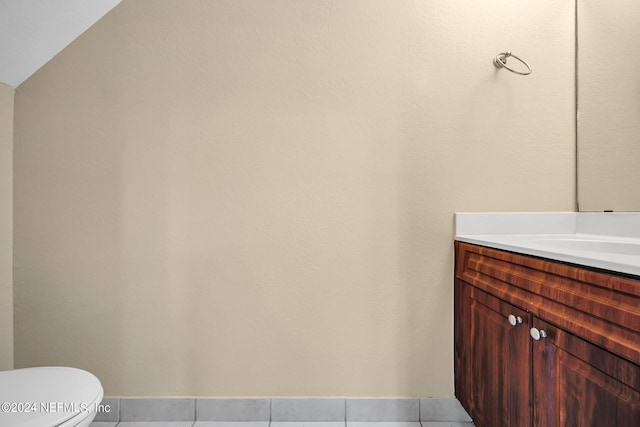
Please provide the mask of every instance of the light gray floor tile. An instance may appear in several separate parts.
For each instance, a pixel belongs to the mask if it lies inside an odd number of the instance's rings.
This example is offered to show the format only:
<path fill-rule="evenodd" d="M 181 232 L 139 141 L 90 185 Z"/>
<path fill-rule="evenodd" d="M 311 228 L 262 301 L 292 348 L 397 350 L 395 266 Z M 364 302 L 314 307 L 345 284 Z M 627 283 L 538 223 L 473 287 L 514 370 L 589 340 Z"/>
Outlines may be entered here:
<path fill-rule="evenodd" d="M 474 424 L 471 422 L 456 421 L 450 422 L 436 421 L 438 422 L 422 422 L 422 427 L 474 427 Z"/>
<path fill-rule="evenodd" d="M 280 422 L 272 421 L 269 427 L 345 427 L 345 421 L 337 422 Z"/>
<path fill-rule="evenodd" d="M 349 421 L 346 423 L 346 427 L 421 427 L 420 422 L 353 422 Z"/>
<path fill-rule="evenodd" d="M 138 421 L 133 422 L 121 422 L 117 424 L 117 427 L 192 427 L 194 423 L 193 421 L 184 422 L 186 421 L 179 422 L 173 421 L 166 422 L 160 421 L 145 422 Z"/>
<path fill-rule="evenodd" d="M 115 427 L 117 423 L 118 422 L 95 422 L 95 421 L 91 423 L 89 427 Z"/>
<path fill-rule="evenodd" d="M 310 399 L 302 398 L 300 399 L 272 399 L 271 404 L 271 421 L 296 422 L 332 422 L 345 420 L 345 399 Z"/>
<path fill-rule="evenodd" d="M 196 421 L 270 421 L 270 399 L 196 399 Z"/>
<path fill-rule="evenodd" d="M 346 421 L 365 422 L 419 422 L 419 399 L 347 399 L 346 404 Z"/>
<path fill-rule="evenodd" d="M 270 422 L 268 421 L 213 421 L 197 421 L 194 425 L 194 427 L 269 427 Z"/>
<path fill-rule="evenodd" d="M 421 399 L 420 404 L 421 421 L 458 421 L 471 422 L 471 419 L 460 403 L 456 398 L 450 398 L 448 399 Z"/>
<path fill-rule="evenodd" d="M 195 420 L 195 399 L 182 399 L 178 398 L 172 399 L 152 399 L 122 398 L 120 401 L 120 421 L 139 421 L 143 422 L 158 421 L 191 421 L 191 425 Z"/>

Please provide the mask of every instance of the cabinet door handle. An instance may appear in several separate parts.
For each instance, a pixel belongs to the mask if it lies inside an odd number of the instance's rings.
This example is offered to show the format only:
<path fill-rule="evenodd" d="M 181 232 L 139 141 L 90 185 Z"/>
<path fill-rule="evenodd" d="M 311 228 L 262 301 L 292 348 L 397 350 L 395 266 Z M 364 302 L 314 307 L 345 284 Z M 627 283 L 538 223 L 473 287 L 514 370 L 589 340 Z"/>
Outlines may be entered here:
<path fill-rule="evenodd" d="M 516 326 L 517 324 L 521 324 L 523 323 L 523 319 L 519 316 L 515 316 L 512 314 L 511 314 L 507 317 L 508 319 L 508 321 L 512 326 Z"/>
<path fill-rule="evenodd" d="M 530 334 L 533 339 L 536 340 L 536 341 L 541 339 L 547 337 L 547 335 L 546 331 L 542 330 L 538 330 L 538 329 L 534 327 L 530 329 Z"/>

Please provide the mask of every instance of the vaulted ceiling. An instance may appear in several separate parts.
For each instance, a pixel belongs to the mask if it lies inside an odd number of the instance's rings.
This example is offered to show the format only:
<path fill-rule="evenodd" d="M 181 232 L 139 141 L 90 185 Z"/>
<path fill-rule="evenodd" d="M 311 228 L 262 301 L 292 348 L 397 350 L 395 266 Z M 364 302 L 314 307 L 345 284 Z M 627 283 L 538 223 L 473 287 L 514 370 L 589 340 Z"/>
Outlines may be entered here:
<path fill-rule="evenodd" d="M 0 82 L 13 87 L 17 87 L 118 4 L 122 0 L 0 0 Z"/>

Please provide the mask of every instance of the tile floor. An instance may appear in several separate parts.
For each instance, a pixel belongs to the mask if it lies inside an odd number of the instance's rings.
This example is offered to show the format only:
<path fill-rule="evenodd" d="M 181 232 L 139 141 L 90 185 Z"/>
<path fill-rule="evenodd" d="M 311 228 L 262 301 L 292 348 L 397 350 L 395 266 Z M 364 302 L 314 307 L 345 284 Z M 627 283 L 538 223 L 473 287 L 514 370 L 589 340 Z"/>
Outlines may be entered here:
<path fill-rule="evenodd" d="M 90 427 L 194 427 L 473 427 L 473 422 L 437 422 L 433 421 L 427 422 L 341 422 L 273 422 L 266 421 L 262 422 L 213 422 L 209 421 L 167 422 L 156 422 L 93 422 Z"/>

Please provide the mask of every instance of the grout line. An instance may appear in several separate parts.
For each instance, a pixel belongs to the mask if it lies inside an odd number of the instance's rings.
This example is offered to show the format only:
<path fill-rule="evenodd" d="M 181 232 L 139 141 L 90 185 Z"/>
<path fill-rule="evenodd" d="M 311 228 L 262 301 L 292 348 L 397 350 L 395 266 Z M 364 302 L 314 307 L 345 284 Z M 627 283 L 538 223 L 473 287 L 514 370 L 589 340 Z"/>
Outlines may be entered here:
<path fill-rule="evenodd" d="M 348 423 L 347 425 L 347 399 L 345 396 L 344 403 L 344 427 L 347 427 Z"/>

